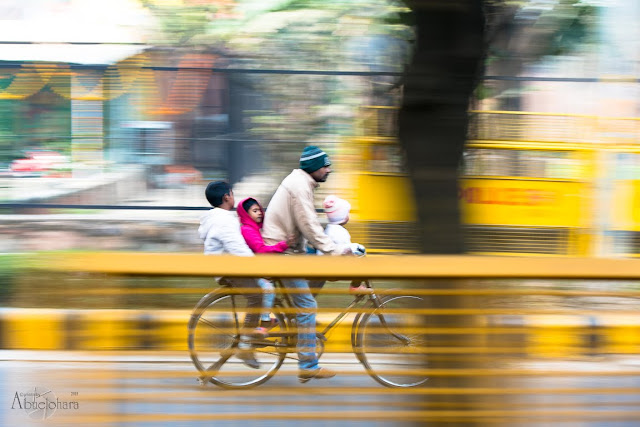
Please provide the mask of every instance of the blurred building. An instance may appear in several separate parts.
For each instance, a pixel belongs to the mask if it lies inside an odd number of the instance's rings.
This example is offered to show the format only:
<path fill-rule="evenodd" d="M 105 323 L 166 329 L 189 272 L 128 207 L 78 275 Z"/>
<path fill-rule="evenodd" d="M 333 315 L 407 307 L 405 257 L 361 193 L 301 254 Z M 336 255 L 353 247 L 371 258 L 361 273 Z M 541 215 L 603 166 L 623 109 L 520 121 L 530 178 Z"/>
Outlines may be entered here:
<path fill-rule="evenodd" d="M 69 156 L 70 163 L 58 162 L 56 167 L 79 178 L 114 170 L 136 170 L 146 186 L 179 187 L 206 179 L 228 179 L 233 183 L 250 182 L 249 192 L 267 202 L 281 175 L 295 166 L 302 145 L 318 142 L 333 156 L 336 172 L 318 196 L 334 191 L 353 202 L 351 230 L 356 239 L 380 251 L 412 251 L 416 249 L 415 211 L 402 154 L 396 141 L 396 106 L 401 95 L 396 76 L 299 74 L 292 72 L 320 68 L 392 73 L 402 67 L 407 41 L 369 25 L 371 17 L 354 9 L 344 16 L 344 26 L 332 38 L 310 37 L 323 33 L 323 12 L 308 17 L 305 10 L 258 19 L 241 32 L 232 49 L 224 50 L 214 43 L 191 47 L 153 44 L 148 35 L 159 19 L 134 0 L 103 2 L 97 0 L 9 1 L 0 4 L 0 169 L 27 152 L 57 152 Z M 475 102 L 462 171 L 459 200 L 463 210 L 468 250 L 478 253 L 566 255 L 624 255 L 640 253 L 640 220 L 637 213 L 640 196 L 640 165 L 637 74 L 640 30 L 629 23 L 639 16 L 640 7 L 629 1 L 598 6 L 594 21 L 599 43 L 580 47 L 570 54 L 541 56 L 529 61 L 510 57 L 520 68 L 503 67 L 504 73 L 484 82 L 484 86 L 504 89 Z M 560 2 L 529 2 L 516 16 L 529 23 L 552 11 Z M 290 59 L 306 49 L 316 49 L 319 57 L 296 63 Z M 315 33 L 300 29 L 301 24 L 314 26 Z M 283 31 L 282 40 L 265 36 Z M 379 200 L 395 200 L 393 207 Z"/>
<path fill-rule="evenodd" d="M 97 1 L 5 1 L 1 6 L 0 45 L 0 108 L 3 113 L 0 119 L 0 163 L 8 166 L 9 162 L 32 150 L 53 150 L 70 156 L 73 175 L 78 177 L 127 165 L 145 165 L 150 174 L 150 184 L 170 187 L 174 181 L 188 180 L 203 173 L 238 181 L 250 170 L 261 167 L 260 147 L 247 141 L 244 132 L 243 112 L 249 108 L 246 101 L 251 96 L 240 78 L 230 79 L 228 74 L 212 72 L 212 68 L 227 67 L 224 55 L 217 52 L 172 48 L 155 48 L 147 44 L 146 31 L 154 24 L 152 16 L 136 0 L 120 0 L 108 3 Z"/>

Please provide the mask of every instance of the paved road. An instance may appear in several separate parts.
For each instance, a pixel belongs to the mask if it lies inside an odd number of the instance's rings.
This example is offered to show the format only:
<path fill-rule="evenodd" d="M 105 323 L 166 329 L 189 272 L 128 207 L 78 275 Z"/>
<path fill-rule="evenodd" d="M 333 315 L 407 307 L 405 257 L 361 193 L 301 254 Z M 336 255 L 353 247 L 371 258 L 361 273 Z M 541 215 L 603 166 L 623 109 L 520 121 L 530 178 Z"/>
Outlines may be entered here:
<path fill-rule="evenodd" d="M 289 361 L 277 375 L 266 384 L 248 391 L 223 390 L 212 385 L 205 387 L 197 385 L 195 371 L 184 354 L 106 355 L 75 352 L 36 352 L 0 351 L 1 426 L 187 426 L 330 426 L 377 426 L 451 425 L 447 423 L 410 423 L 407 417 L 427 416 L 430 421 L 438 410 L 449 420 L 466 411 L 476 411 L 479 426 L 524 426 L 637 427 L 640 423 L 640 365 L 638 358 L 574 361 L 524 361 L 504 368 L 524 370 L 530 374 L 488 377 L 485 389 L 471 399 L 455 392 L 437 403 L 438 394 L 397 391 L 380 386 L 367 376 L 351 355 L 341 356 L 326 355 L 325 364 L 339 371 L 339 375 L 331 380 L 298 384 L 296 377 L 295 361 Z M 55 412 L 39 406 L 38 402 L 55 402 Z"/>
<path fill-rule="evenodd" d="M 325 364 L 340 372 L 334 379 L 301 384 L 297 381 L 295 361 L 288 361 L 273 379 L 264 385 L 248 391 L 235 391 L 223 390 L 213 385 L 202 387 L 197 384 L 194 368 L 186 356 L 123 356 L 114 359 L 79 353 L 4 352 L 0 365 L 0 394 L 4 407 L 0 414 L 0 426 L 45 425 L 174 426 L 280 426 L 284 424 L 311 426 L 343 425 L 348 426 L 364 425 L 368 426 L 411 425 L 404 422 L 394 422 L 395 415 L 380 416 L 381 411 L 405 412 L 413 406 L 406 394 L 388 396 L 388 390 L 367 377 L 352 355 L 335 358 L 328 355 Z M 24 398 L 33 400 L 33 394 L 50 397 L 55 394 L 56 412 L 33 409 L 34 403 L 24 404 Z"/>

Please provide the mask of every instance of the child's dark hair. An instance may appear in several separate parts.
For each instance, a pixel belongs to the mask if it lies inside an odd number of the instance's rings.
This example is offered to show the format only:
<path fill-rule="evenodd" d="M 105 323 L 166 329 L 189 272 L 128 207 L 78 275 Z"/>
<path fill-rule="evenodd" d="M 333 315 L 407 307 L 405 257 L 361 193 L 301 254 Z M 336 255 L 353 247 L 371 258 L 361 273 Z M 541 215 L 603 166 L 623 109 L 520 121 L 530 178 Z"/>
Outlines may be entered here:
<path fill-rule="evenodd" d="M 217 181 L 215 182 L 210 182 L 207 186 L 205 191 L 205 195 L 208 201 L 211 205 L 215 207 L 219 207 L 223 203 L 223 199 L 224 195 L 230 194 L 231 190 L 231 186 L 227 182 L 221 181 Z"/>
<path fill-rule="evenodd" d="M 252 198 L 248 198 L 250 199 L 245 200 L 242 204 L 243 209 L 247 212 L 248 212 L 250 208 L 254 205 L 258 205 L 258 201 Z"/>

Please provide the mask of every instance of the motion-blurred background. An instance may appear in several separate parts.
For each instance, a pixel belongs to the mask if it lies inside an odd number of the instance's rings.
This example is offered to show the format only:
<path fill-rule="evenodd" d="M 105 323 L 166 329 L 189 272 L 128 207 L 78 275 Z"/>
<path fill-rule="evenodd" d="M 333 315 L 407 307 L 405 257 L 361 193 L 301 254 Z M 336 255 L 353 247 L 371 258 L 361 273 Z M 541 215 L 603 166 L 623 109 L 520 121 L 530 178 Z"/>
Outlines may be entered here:
<path fill-rule="evenodd" d="M 352 201 L 352 233 L 374 252 L 423 252 L 424 211 L 436 210 L 440 200 L 422 201 L 412 188 L 421 170 L 429 168 L 449 179 L 451 163 L 439 168 L 436 160 L 411 166 L 414 157 L 450 156 L 442 150 L 462 144 L 429 133 L 442 117 L 424 120 L 415 141 L 398 142 L 398 114 L 405 92 L 426 92 L 427 105 L 455 104 L 431 96 L 432 87 L 468 86 L 474 91 L 462 94 L 470 117 L 442 116 L 468 135 L 463 156 L 455 155 L 459 193 L 454 203 L 460 207 L 463 242 L 451 252 L 626 256 L 638 252 L 637 182 L 638 30 L 632 23 L 639 11 L 632 1 L 543 0 L 514 2 L 486 2 L 484 34 L 467 25 L 450 31 L 459 39 L 449 55 L 432 55 L 429 67 L 407 68 L 420 45 L 415 40 L 420 21 L 408 6 L 431 15 L 442 12 L 429 2 L 359 1 L 132 1 L 4 1 L 0 7 L 0 192 L 4 253 L 37 249 L 70 249 L 201 250 L 194 233 L 171 235 L 182 227 L 158 230 L 156 239 L 127 238 L 127 232 L 153 234 L 153 220 L 193 220 L 198 212 L 83 209 L 37 210 L 50 216 L 45 224 L 40 216 L 14 217 L 37 212 L 28 204 L 206 207 L 201 188 L 209 180 L 226 179 L 233 183 L 237 196 L 255 195 L 265 206 L 281 179 L 296 165 L 303 146 L 315 143 L 331 154 L 335 172 L 318 193 L 318 199 L 334 192 Z M 481 72 L 474 75 L 452 67 L 462 46 L 483 54 Z M 404 87 L 403 71 L 414 70 L 423 85 Z M 431 43 L 446 49 L 450 34 L 432 32 Z M 411 151 L 411 144 L 445 147 L 427 152 Z M 464 39 L 465 35 L 484 38 L 482 45 Z M 73 223 L 72 213 L 81 214 L 81 223 Z M 457 222 L 457 213 L 443 212 Z"/>
<path fill-rule="evenodd" d="M 3 0 L 0 4 L 0 296 L 3 350 L 140 350 L 145 322 L 129 323 L 121 312 L 80 332 L 67 324 L 72 315 L 96 319 L 90 309 L 179 310 L 159 331 L 152 348 L 185 353 L 183 336 L 189 308 L 212 286 L 210 278 L 105 276 L 73 272 L 33 273 L 23 255 L 51 251 L 202 252 L 197 233 L 198 218 L 208 207 L 203 191 L 208 181 L 223 179 L 233 184 L 236 201 L 252 195 L 265 206 L 282 179 L 295 168 L 305 145 L 318 145 L 331 156 L 333 173 L 317 192 L 317 208 L 327 194 L 338 194 L 352 204 L 349 232 L 373 254 L 459 254 L 544 257 L 634 258 L 640 251 L 640 3 L 633 0 L 61 0 Z M 612 419 L 631 426 L 637 421 L 638 372 L 626 372 L 629 365 L 563 364 L 578 357 L 612 355 L 634 357 L 640 348 L 640 321 L 636 315 L 638 282 L 523 280 L 495 281 L 489 279 L 470 283 L 382 282 L 379 288 L 464 289 L 454 296 L 430 301 L 436 307 L 505 308 L 505 314 L 473 315 L 472 327 L 498 327 L 501 331 L 470 330 L 450 341 L 478 343 L 514 355 L 527 355 L 559 365 L 523 365 L 532 371 L 613 371 L 628 374 L 615 395 L 618 377 L 539 379 L 496 378 L 495 389 L 521 390 L 522 426 L 536 409 L 550 409 L 542 391 L 554 384 L 579 397 L 559 408 L 574 422 L 599 397 L 575 389 L 601 390 L 614 402 Z M 151 413 L 157 401 L 121 406 L 119 396 L 154 384 L 116 386 L 108 396 L 92 395 L 107 424 L 135 425 L 137 419 L 112 415 Z M 461 408 L 459 399 L 453 403 L 430 400 L 407 417 L 407 422 L 431 420 L 419 410 L 440 409 L 447 424 L 446 408 Z M 0 390 L 9 399 L 16 385 L 35 381 L 30 366 Z M 378 408 L 386 395 L 365 404 L 356 391 L 339 402 Z M 481 408 L 463 399 L 467 409 L 502 409 L 499 396 Z M 494 415 L 509 424 L 508 413 L 480 413 L 482 426 Z M 185 412 L 208 412 L 207 408 L 188 400 Z M 608 426 L 601 415 L 588 414 L 589 425 Z M 549 308 L 569 317 L 535 317 Z M 122 378 L 108 367 L 100 379 Z M 453 317 L 434 326 L 464 325 Z M 463 296 L 480 289 L 486 291 L 482 299 Z M 163 421 L 188 425 L 178 414 Z M 321 305 L 344 300 L 322 295 Z M 6 372 L 20 372 L 12 365 L 1 365 Z"/>

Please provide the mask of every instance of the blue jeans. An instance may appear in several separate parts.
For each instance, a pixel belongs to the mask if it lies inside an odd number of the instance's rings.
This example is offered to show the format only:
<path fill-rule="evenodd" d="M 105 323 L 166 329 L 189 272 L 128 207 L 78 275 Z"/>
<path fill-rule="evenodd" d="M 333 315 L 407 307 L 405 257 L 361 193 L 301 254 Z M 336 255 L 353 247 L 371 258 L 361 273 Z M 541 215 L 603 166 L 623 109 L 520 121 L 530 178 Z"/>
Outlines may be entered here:
<path fill-rule="evenodd" d="M 299 369 L 308 370 L 318 369 L 318 360 L 316 350 L 316 317 L 317 303 L 311 291 L 321 288 L 324 284 L 324 281 L 313 281 L 309 282 L 303 279 L 285 279 L 281 281 L 287 289 L 306 290 L 306 292 L 291 294 L 291 298 L 295 307 L 301 309 L 296 315 L 296 321 L 298 329 L 298 345 Z"/>
<path fill-rule="evenodd" d="M 261 320 L 266 322 L 270 321 L 270 312 L 273 307 L 275 295 L 274 292 L 274 286 L 271 282 L 263 278 L 258 279 L 258 283 L 261 288 L 263 292 L 263 296 L 262 305 L 266 310 L 261 315 Z"/>

